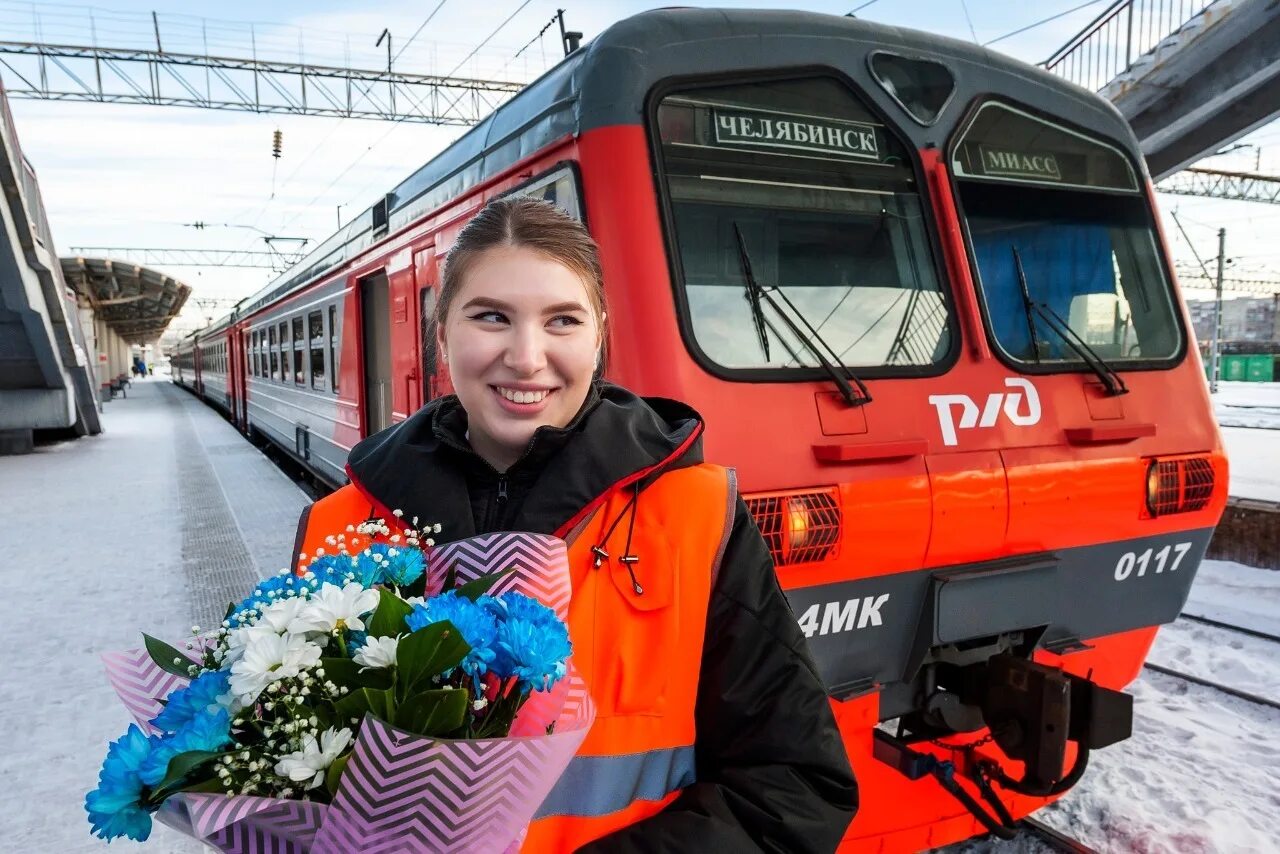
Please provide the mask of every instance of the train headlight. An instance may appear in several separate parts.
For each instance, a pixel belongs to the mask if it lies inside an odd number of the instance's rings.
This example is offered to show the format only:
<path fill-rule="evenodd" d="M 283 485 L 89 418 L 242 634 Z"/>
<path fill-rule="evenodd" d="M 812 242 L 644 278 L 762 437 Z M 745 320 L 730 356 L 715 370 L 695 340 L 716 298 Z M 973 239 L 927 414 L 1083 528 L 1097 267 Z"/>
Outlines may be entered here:
<path fill-rule="evenodd" d="M 1199 510 L 1207 505 L 1212 495 L 1216 479 L 1212 463 L 1207 457 L 1154 458 L 1148 466 L 1145 481 L 1145 493 L 1146 505 L 1151 516 L 1156 517 Z"/>
<path fill-rule="evenodd" d="M 748 494 L 744 499 L 766 542 L 776 566 L 819 561 L 833 556 L 840 537 L 842 517 L 836 489 Z"/>

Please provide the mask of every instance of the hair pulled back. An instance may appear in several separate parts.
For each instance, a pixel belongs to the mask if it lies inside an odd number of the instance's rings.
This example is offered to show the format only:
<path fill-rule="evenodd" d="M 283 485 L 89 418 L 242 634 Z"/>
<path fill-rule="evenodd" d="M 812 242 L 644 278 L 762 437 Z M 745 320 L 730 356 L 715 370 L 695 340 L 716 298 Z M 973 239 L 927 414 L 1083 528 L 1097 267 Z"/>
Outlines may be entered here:
<path fill-rule="evenodd" d="M 584 282 L 590 307 L 603 334 L 605 304 L 602 272 L 597 245 L 584 225 L 550 202 L 534 198 L 516 196 L 490 201 L 462 230 L 447 256 L 434 321 L 443 324 L 472 264 L 489 249 L 505 247 L 524 247 L 536 251 L 574 271 Z"/>

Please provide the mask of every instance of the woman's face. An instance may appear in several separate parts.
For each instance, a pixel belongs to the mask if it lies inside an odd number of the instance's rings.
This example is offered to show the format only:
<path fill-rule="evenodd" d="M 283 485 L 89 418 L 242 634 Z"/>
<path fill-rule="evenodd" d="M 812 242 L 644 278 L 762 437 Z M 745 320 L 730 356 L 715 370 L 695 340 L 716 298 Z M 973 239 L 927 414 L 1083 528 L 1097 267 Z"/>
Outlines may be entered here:
<path fill-rule="evenodd" d="M 444 355 L 455 390 L 468 415 L 470 443 L 478 454 L 503 472 L 522 455 L 538 426 L 566 426 L 583 404 L 591 382 L 602 332 L 588 297 L 587 285 L 574 270 L 530 248 L 505 246 L 487 250 L 472 263 L 443 321 L 437 328 L 439 352 Z"/>

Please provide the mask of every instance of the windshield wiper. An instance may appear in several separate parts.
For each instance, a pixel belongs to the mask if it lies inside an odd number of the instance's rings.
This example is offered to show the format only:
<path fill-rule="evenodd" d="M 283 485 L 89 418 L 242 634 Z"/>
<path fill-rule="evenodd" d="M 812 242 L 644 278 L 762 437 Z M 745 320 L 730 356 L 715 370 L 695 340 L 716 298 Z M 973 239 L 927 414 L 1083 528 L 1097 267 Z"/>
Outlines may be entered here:
<path fill-rule="evenodd" d="M 1097 376 L 1110 396 L 1126 395 L 1129 391 L 1122 377 L 1062 319 L 1060 315 L 1045 303 L 1037 303 L 1031 300 L 1026 274 L 1017 245 L 1010 244 L 1023 298 L 1024 309 L 1036 362 L 1040 363 L 1038 340 L 1036 336 L 1034 319 L 1037 315 L 1044 321 L 1046 326 L 1074 351 Z"/>
<path fill-rule="evenodd" d="M 765 356 L 769 358 L 768 342 L 763 313 L 760 303 L 762 299 L 769 304 L 794 335 L 813 355 L 838 388 L 845 403 L 850 406 L 860 406 L 870 402 L 872 398 L 865 384 L 843 365 L 840 358 L 812 325 L 799 311 L 782 290 L 776 286 L 765 288 L 758 283 L 754 276 L 748 251 L 741 230 L 735 220 L 734 228 L 739 250 L 740 262 L 745 281 L 746 297 L 752 309 L 753 319 Z M 809 331 L 808 336 L 786 311 L 782 310 L 772 293 L 777 293 L 787 306 Z M 824 355 L 823 348 L 833 357 L 835 364 Z M 858 387 L 858 395 L 854 394 L 850 381 Z M 843 374 L 834 365 L 839 363 L 843 369 Z"/>

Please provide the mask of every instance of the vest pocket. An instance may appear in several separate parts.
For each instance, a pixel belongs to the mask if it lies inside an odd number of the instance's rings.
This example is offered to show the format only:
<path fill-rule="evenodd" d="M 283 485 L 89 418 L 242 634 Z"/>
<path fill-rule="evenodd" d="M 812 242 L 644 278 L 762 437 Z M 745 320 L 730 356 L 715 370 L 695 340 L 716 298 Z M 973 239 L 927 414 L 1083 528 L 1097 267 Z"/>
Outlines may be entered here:
<path fill-rule="evenodd" d="M 591 688 L 600 715 L 660 715 L 665 712 L 668 684 L 680 655 L 679 642 L 678 608 L 674 594 L 678 569 L 676 556 L 670 548 L 656 548 L 658 537 L 648 537 L 648 547 L 639 553 L 641 561 L 628 565 L 615 556 L 600 571 L 608 570 L 610 582 L 597 585 L 597 600 L 594 679 Z"/>

